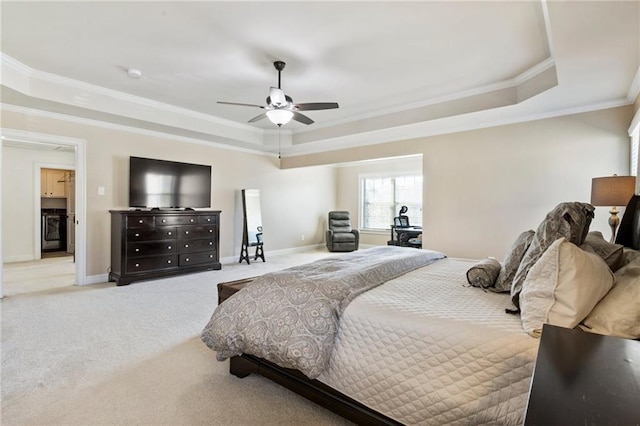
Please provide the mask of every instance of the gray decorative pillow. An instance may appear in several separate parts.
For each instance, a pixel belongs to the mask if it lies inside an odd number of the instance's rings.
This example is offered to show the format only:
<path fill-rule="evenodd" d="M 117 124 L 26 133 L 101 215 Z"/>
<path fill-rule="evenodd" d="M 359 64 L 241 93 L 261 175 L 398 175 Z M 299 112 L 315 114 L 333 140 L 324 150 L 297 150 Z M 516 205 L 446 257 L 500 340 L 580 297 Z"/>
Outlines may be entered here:
<path fill-rule="evenodd" d="M 504 266 L 501 271 L 492 290 L 498 292 L 506 292 L 510 291 L 514 277 L 522 260 L 534 237 L 535 233 L 532 229 L 527 231 L 522 232 L 516 239 L 510 248 L 508 253 L 503 262 Z"/>
<path fill-rule="evenodd" d="M 585 250 L 591 250 L 604 260 L 612 271 L 615 272 L 623 266 L 624 257 L 623 246 L 618 244 L 612 244 L 605 240 L 601 232 L 597 231 L 593 231 L 588 233 L 581 248 Z"/>
<path fill-rule="evenodd" d="M 533 239 L 518 268 L 511 287 L 511 297 L 513 303 L 519 311 L 519 297 L 526 277 L 530 269 L 543 254 L 548 247 L 560 238 L 564 237 L 570 242 L 578 246 L 582 245 L 588 232 L 591 221 L 594 216 L 594 207 L 588 203 L 576 202 L 565 202 L 558 205 L 546 216 L 537 229 Z"/>
<path fill-rule="evenodd" d="M 482 260 L 468 270 L 466 274 L 469 284 L 475 287 L 488 288 L 493 286 L 502 268 L 501 264 L 495 258 L 488 258 Z"/>

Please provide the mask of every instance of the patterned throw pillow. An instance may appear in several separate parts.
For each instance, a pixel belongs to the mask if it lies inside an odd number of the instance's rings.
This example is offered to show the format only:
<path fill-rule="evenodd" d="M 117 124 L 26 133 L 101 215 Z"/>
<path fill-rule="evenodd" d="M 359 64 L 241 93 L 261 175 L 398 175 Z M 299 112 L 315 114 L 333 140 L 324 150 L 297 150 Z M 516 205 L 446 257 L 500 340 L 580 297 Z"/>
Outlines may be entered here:
<path fill-rule="evenodd" d="M 480 261 L 468 270 L 466 274 L 469 284 L 475 287 L 486 288 L 493 287 L 501 271 L 501 265 L 495 258 L 488 258 Z"/>
<path fill-rule="evenodd" d="M 583 249 L 592 251 L 601 257 L 607 264 L 612 271 L 615 272 L 623 266 L 624 255 L 623 250 L 623 246 L 618 244 L 612 244 L 605 240 L 601 232 L 597 231 L 593 231 L 588 233 L 582 246 L 580 247 Z"/>
<path fill-rule="evenodd" d="M 496 281 L 495 286 L 491 290 L 498 292 L 506 292 L 510 291 L 514 277 L 523 258 L 532 241 L 535 234 L 534 230 L 527 230 L 529 231 L 522 232 L 516 239 L 510 248 L 508 253 L 503 262 L 504 266 L 501 271 Z"/>

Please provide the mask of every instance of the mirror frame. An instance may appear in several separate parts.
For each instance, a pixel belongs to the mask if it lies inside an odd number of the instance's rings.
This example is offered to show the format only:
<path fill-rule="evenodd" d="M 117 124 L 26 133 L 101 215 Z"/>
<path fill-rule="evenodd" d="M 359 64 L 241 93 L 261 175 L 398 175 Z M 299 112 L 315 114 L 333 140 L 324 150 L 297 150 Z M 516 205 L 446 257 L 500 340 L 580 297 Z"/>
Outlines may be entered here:
<path fill-rule="evenodd" d="M 249 247 L 256 247 L 255 254 L 253 260 L 260 258 L 264 262 L 266 261 L 264 256 L 262 232 L 262 224 L 260 202 L 260 194 L 258 189 L 242 189 L 243 221 L 243 232 L 241 252 L 239 263 L 246 259 L 247 264 L 250 264 Z M 256 230 L 249 232 L 250 227 Z"/>

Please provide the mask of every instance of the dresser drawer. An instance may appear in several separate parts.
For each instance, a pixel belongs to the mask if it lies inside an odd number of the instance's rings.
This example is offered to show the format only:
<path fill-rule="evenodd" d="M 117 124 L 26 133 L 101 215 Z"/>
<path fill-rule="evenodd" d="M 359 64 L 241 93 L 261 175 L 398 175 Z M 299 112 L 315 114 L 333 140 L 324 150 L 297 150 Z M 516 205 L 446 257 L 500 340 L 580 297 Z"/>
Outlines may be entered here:
<path fill-rule="evenodd" d="M 179 257 L 179 264 L 181 267 L 206 263 L 213 262 L 216 257 L 216 251 L 209 251 L 207 252 L 180 254 Z"/>
<path fill-rule="evenodd" d="M 127 218 L 126 228 L 150 228 L 154 227 L 154 216 L 132 216 Z"/>
<path fill-rule="evenodd" d="M 218 224 L 218 216 L 214 215 L 204 215 L 198 217 L 198 223 L 201 224 Z"/>
<path fill-rule="evenodd" d="M 156 217 L 156 226 L 171 225 L 179 225 L 198 224 L 198 216 L 188 215 L 179 215 L 175 216 L 160 216 Z"/>
<path fill-rule="evenodd" d="M 127 272 L 131 273 L 155 270 L 161 269 L 174 268 L 178 266 L 178 262 L 177 255 L 165 255 L 163 256 L 154 256 L 135 258 L 131 258 L 127 260 Z"/>
<path fill-rule="evenodd" d="M 175 227 L 160 227 L 158 228 L 147 228 L 145 229 L 141 228 L 127 229 L 127 241 L 149 241 L 166 240 L 175 239 L 177 234 Z"/>
<path fill-rule="evenodd" d="M 179 253 L 190 253 L 215 249 L 216 245 L 215 241 L 212 237 L 211 239 L 185 240 L 181 240 L 177 242 L 178 250 Z"/>
<path fill-rule="evenodd" d="M 167 242 L 131 242 L 127 244 L 127 256 L 132 257 L 145 256 L 175 253 L 177 248 L 175 241 L 169 241 Z"/>
<path fill-rule="evenodd" d="M 178 238 L 183 239 L 200 238 L 213 237 L 216 233 L 217 229 L 217 225 L 203 225 L 201 226 L 190 226 L 186 227 L 178 228 Z"/>

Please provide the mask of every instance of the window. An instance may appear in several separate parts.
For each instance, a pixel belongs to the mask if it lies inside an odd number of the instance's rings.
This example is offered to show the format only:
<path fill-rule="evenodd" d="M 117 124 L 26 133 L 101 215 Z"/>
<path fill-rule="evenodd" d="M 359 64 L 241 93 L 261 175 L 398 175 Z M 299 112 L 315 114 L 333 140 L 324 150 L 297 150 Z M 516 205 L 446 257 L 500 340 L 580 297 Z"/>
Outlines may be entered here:
<path fill-rule="evenodd" d="M 639 124 L 631 134 L 631 148 L 630 159 L 631 163 L 630 166 L 631 176 L 638 176 L 638 168 L 640 137 L 640 126 Z"/>
<path fill-rule="evenodd" d="M 373 229 L 388 230 L 393 223 L 393 218 L 397 216 L 400 209 L 403 205 L 408 207 L 407 215 L 411 226 L 422 226 L 422 175 L 400 175 L 398 176 L 374 176 L 361 178 L 361 223 L 363 229 Z"/>

